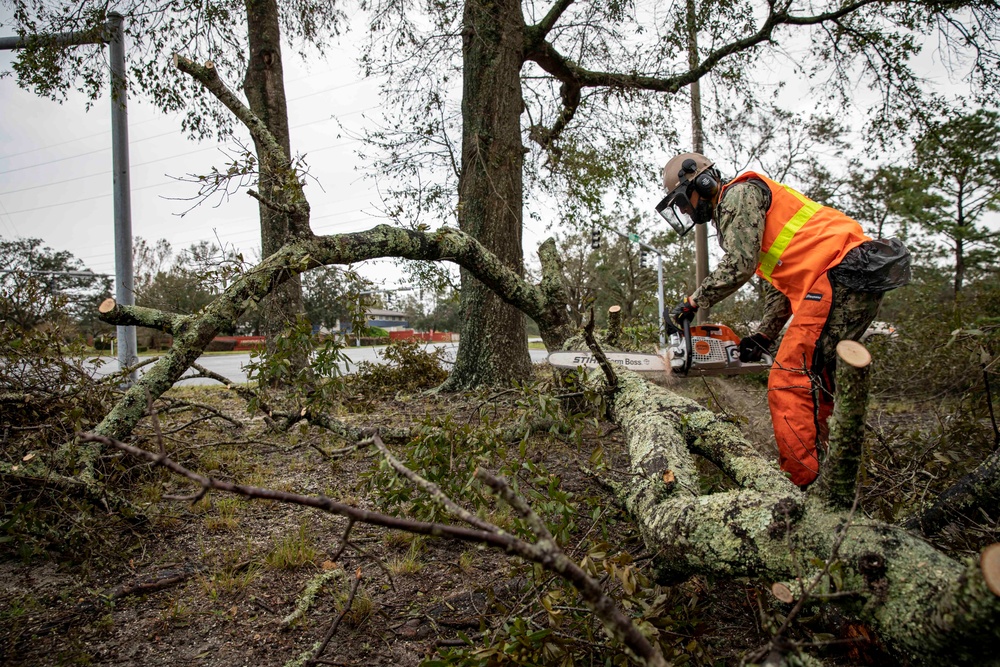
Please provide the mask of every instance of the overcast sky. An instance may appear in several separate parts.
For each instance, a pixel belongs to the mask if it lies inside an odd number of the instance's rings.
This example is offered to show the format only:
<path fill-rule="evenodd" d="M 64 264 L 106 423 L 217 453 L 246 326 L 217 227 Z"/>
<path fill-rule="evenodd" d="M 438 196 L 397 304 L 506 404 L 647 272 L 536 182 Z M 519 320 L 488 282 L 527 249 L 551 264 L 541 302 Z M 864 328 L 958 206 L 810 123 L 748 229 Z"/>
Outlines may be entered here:
<path fill-rule="evenodd" d="M 0 230 L 0 237 L 36 237 L 58 250 L 69 250 L 95 272 L 114 273 L 111 158 L 110 105 L 107 97 L 96 101 L 88 111 L 81 95 L 72 95 L 61 105 L 19 89 L 10 78 L 0 79 Z M 354 153 L 361 145 L 355 137 L 379 115 L 377 81 L 362 79 L 354 60 L 356 51 L 348 44 L 360 35 L 348 32 L 342 39 L 347 46 L 331 46 L 325 61 L 317 58 L 305 64 L 286 52 L 286 83 L 293 152 L 306 154 L 311 173 L 320 183 L 309 182 L 306 193 L 312 208 L 312 229 L 323 235 L 363 230 L 381 222 L 378 196 L 370 171 L 360 165 Z M 213 165 L 222 168 L 229 159 L 220 149 L 235 149 L 235 145 L 187 141 L 180 130 L 180 118 L 164 116 L 143 99 L 129 99 L 129 119 L 133 234 L 151 240 L 166 238 L 178 251 L 200 240 L 218 240 L 241 251 L 248 260 L 258 256 L 260 241 L 256 202 L 240 191 L 227 201 L 211 200 L 180 217 L 193 202 L 171 200 L 196 195 L 196 185 L 175 182 L 172 177 L 208 173 Z M 388 287 L 401 284 L 400 271 L 389 262 L 368 262 L 360 272 Z M 532 262 L 538 245 L 548 233 L 544 225 L 526 223 L 524 233 L 525 257 Z M 944 79 L 940 63 L 930 51 L 922 56 L 926 76 Z M 0 51 L 0 71 L 8 70 L 14 53 Z M 650 202 L 636 202 L 647 211 L 655 204 L 655 184 L 651 184 Z"/>
<path fill-rule="evenodd" d="M 71 251 L 95 272 L 114 273 L 110 112 L 108 97 L 97 100 L 87 112 L 84 96 L 74 94 L 62 105 L 23 91 L 9 78 L 0 80 L 0 226 L 2 237 L 37 237 L 55 249 Z M 312 209 L 312 229 L 318 234 L 361 231 L 379 223 L 379 199 L 372 180 L 354 156 L 361 143 L 347 134 L 359 135 L 368 117 L 379 118 L 377 82 L 360 78 L 350 50 L 333 47 L 326 62 L 317 60 L 306 65 L 288 56 L 285 73 L 293 152 L 305 153 L 313 177 L 306 190 Z M 170 200 L 195 196 L 198 186 L 174 181 L 174 177 L 209 173 L 213 165 L 223 169 L 229 158 L 219 149 L 234 150 L 236 145 L 187 141 L 180 131 L 180 117 L 166 117 L 142 99 L 129 99 L 129 123 L 133 234 L 151 240 L 166 238 L 178 251 L 197 241 L 218 239 L 239 249 L 248 260 L 259 255 L 260 237 L 256 202 L 241 192 L 220 203 L 217 197 L 179 217 L 193 202 Z M 386 262 L 370 263 L 362 272 L 393 286 L 400 272 Z M 0 71 L 8 70 L 15 53 L 0 51 Z"/>

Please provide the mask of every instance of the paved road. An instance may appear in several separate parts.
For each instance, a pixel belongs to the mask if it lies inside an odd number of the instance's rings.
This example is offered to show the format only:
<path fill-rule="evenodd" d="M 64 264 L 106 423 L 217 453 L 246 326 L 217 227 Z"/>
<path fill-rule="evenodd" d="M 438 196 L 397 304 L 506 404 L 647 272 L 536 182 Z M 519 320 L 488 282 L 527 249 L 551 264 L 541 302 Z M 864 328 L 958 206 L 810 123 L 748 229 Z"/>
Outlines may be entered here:
<path fill-rule="evenodd" d="M 210 370 L 238 383 L 246 382 L 247 377 L 244 368 L 251 357 L 247 354 L 206 355 L 199 358 L 198 363 Z M 382 352 L 384 347 L 366 348 L 348 348 L 344 351 L 350 362 L 342 369 L 347 373 L 354 372 L 358 363 L 363 361 L 383 363 Z M 446 361 L 453 362 L 457 348 L 457 343 L 429 343 L 429 347 L 445 349 Z M 105 357 L 105 363 L 95 374 L 101 376 L 116 372 L 118 368 L 117 359 Z M 533 362 L 539 363 L 547 358 L 546 350 L 529 350 Z M 183 380 L 176 384 L 217 384 L 213 381 L 201 378 L 195 378 L 188 380 Z"/>

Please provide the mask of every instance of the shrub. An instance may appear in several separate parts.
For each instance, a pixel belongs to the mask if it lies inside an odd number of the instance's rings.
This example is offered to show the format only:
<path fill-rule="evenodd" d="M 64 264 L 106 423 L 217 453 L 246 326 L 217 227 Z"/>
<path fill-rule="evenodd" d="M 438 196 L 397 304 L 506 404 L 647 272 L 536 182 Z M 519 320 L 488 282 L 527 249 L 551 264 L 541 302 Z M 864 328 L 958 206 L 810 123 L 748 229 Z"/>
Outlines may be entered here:
<path fill-rule="evenodd" d="M 71 475 L 75 473 L 72 442 L 76 433 L 93 429 L 102 415 L 109 411 L 120 376 L 95 380 L 92 356 L 81 338 L 67 344 L 65 330 L 57 324 L 24 329 L 12 323 L 0 327 L 0 434 L 0 458 L 11 474 L 0 474 L 0 547 L 16 550 L 24 559 L 50 548 L 66 554 L 100 539 L 107 527 L 99 523 L 108 520 L 104 510 L 66 494 L 57 484 L 45 485 L 44 478 L 51 471 Z M 147 473 L 134 466 L 124 466 L 113 457 L 102 457 L 94 466 L 94 475 L 112 494 Z M 0 295 L 0 300 L 22 299 L 31 294 L 18 287 Z"/>
<path fill-rule="evenodd" d="M 357 373 L 349 377 L 349 387 L 353 390 L 367 396 L 394 392 L 402 390 L 409 391 L 432 388 L 443 382 L 448 376 L 442 365 L 444 352 L 441 348 L 425 348 L 422 342 L 415 339 L 391 340 L 383 352 L 384 364 L 360 362 Z"/>
<path fill-rule="evenodd" d="M 205 351 L 215 352 L 216 351 L 233 351 L 236 346 L 237 342 L 235 338 L 229 338 L 215 337 L 208 345 L 205 349 Z"/>

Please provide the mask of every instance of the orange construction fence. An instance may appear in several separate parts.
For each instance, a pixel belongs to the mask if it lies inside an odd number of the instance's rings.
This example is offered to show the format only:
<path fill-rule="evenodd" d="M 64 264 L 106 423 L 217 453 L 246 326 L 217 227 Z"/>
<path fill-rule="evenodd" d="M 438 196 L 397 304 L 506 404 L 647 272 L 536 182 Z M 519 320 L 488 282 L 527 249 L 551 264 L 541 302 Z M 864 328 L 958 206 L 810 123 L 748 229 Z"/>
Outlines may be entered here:
<path fill-rule="evenodd" d="M 391 340 L 404 340 L 414 338 L 424 341 L 431 342 L 453 342 L 453 334 L 449 332 L 416 332 L 413 330 L 402 330 L 400 331 L 390 331 L 389 334 Z"/>

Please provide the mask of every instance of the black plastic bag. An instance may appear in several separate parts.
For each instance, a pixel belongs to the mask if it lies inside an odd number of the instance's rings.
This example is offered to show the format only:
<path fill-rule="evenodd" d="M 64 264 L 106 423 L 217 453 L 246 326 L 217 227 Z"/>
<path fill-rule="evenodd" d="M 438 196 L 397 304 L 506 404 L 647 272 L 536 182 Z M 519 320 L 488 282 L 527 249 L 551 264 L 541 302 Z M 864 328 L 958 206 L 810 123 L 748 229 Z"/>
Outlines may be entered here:
<path fill-rule="evenodd" d="M 866 292 L 885 292 L 908 284 L 911 278 L 910 253 L 902 242 L 895 238 L 869 240 L 849 251 L 840 264 L 828 271 L 830 278 L 838 283 L 855 291 Z"/>

